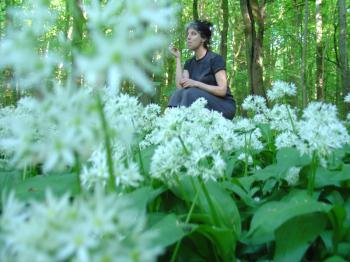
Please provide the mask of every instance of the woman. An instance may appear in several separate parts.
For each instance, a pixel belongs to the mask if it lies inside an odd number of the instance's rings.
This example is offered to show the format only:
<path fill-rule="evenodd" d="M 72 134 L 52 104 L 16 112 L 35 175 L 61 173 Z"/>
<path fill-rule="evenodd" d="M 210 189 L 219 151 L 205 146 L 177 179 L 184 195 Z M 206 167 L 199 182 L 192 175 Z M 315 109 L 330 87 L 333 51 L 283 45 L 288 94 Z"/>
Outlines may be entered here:
<path fill-rule="evenodd" d="M 180 50 L 172 46 L 168 49 L 176 58 L 176 85 L 177 89 L 171 96 L 168 107 L 189 106 L 196 100 L 202 97 L 207 100 L 207 108 L 221 112 L 225 118 L 232 119 L 235 114 L 235 104 L 229 88 L 227 82 L 225 62 L 221 56 L 212 52 L 208 48 L 212 34 L 211 29 L 211 23 L 197 20 L 188 24 L 186 28 L 187 38 L 187 45 L 190 50 L 194 51 L 194 55 L 191 59 L 187 60 L 184 66 L 184 70 L 182 70 Z"/>

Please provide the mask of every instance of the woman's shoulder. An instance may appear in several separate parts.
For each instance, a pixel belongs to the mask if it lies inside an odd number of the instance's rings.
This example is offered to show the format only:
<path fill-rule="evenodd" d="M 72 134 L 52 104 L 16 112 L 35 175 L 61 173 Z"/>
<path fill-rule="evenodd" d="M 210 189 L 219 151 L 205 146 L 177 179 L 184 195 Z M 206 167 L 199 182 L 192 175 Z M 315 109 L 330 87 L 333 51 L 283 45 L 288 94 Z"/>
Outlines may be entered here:
<path fill-rule="evenodd" d="M 221 58 L 222 60 L 222 56 L 221 55 L 210 50 L 208 50 L 208 55 L 209 53 L 210 58 L 215 58 L 213 59 L 217 58 Z"/>

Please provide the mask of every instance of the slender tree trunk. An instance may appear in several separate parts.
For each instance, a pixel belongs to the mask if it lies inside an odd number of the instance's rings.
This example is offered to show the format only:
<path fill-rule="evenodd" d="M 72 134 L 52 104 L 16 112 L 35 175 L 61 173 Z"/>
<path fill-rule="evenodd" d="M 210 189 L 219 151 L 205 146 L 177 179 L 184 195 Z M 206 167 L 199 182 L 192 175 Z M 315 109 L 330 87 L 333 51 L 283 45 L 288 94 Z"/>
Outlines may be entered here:
<path fill-rule="evenodd" d="M 248 80 L 251 94 L 259 95 L 266 98 L 265 90 L 263 84 L 263 58 L 262 54 L 263 50 L 264 23 L 265 13 L 265 0 L 261 0 L 259 5 L 258 0 L 240 0 L 240 5 L 244 23 L 245 27 L 246 47 L 248 70 Z"/>
<path fill-rule="evenodd" d="M 198 20 L 199 19 L 198 10 L 198 0 L 193 0 L 193 18 L 194 20 Z"/>
<path fill-rule="evenodd" d="M 228 0 L 222 0 L 221 4 L 223 17 L 223 27 L 221 33 L 221 34 L 220 53 L 226 62 L 227 56 L 227 40 L 228 30 L 229 22 L 228 24 L 229 15 L 228 4 Z"/>
<path fill-rule="evenodd" d="M 67 18 L 71 17 L 72 18 L 72 29 L 71 44 L 73 52 L 71 53 L 72 73 L 72 81 L 79 85 L 81 84 L 81 78 L 76 72 L 76 63 L 74 55 L 74 50 L 77 49 L 81 49 L 83 43 L 83 39 L 84 31 L 86 31 L 86 21 L 83 15 L 81 0 L 73 0 L 71 1 L 66 1 L 66 7 L 68 11 Z"/>
<path fill-rule="evenodd" d="M 322 0 L 316 0 L 316 88 L 317 100 L 323 100 L 324 98 L 324 61 L 323 42 L 322 38 L 323 34 L 323 25 L 321 9 L 322 4 Z"/>
<path fill-rule="evenodd" d="M 343 96 L 347 95 L 349 93 L 350 89 L 350 83 L 348 59 L 347 42 L 347 31 L 346 8 L 346 4 L 345 0 L 338 0 L 339 23 L 339 56 L 341 75 L 342 90 Z"/>
<path fill-rule="evenodd" d="M 302 104 L 303 108 L 305 108 L 307 103 L 307 95 L 306 66 L 307 46 L 308 25 L 309 8 L 309 4 L 308 0 L 305 0 L 305 5 L 304 24 L 303 37 L 302 52 L 301 71 L 301 76 L 302 96 Z"/>

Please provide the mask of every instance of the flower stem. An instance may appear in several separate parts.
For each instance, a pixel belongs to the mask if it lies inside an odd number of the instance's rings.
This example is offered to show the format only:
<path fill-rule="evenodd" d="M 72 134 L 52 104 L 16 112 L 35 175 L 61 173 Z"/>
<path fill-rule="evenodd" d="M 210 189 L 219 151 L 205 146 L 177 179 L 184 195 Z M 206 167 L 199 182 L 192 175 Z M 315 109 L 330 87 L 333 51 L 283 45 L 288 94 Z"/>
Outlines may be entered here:
<path fill-rule="evenodd" d="M 188 224 L 190 220 L 192 214 L 197 201 L 199 195 L 199 191 L 197 187 L 196 189 L 196 193 L 193 201 L 189 211 L 186 218 L 185 223 L 186 224 Z M 170 261 L 170 262 L 174 262 L 176 258 L 178 252 L 182 239 L 180 239 L 177 243 L 176 245 Z"/>
<path fill-rule="evenodd" d="M 111 192 L 116 191 L 116 186 L 114 176 L 114 171 L 112 157 L 111 143 L 110 140 L 108 124 L 106 120 L 103 106 L 100 95 L 98 92 L 96 92 L 97 96 L 96 95 L 97 100 L 98 110 L 100 116 L 102 128 L 103 130 L 105 143 L 106 151 L 107 164 L 108 166 L 109 177 L 107 185 L 107 191 Z"/>
<path fill-rule="evenodd" d="M 308 179 L 308 191 L 309 195 L 312 195 L 314 190 L 314 186 L 315 182 L 316 172 L 318 164 L 318 160 L 316 152 L 313 152 L 312 156 L 311 167 L 311 173 Z"/>

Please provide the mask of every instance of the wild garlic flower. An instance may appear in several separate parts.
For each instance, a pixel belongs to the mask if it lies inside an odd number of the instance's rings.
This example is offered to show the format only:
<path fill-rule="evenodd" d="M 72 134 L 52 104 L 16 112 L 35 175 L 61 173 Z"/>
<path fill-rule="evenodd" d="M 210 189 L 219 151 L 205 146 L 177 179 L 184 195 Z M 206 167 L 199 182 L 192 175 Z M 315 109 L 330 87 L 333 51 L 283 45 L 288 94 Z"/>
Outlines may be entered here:
<path fill-rule="evenodd" d="M 63 168 L 74 165 L 78 155 L 81 160 L 87 159 L 91 153 L 101 142 L 102 137 L 100 120 L 97 112 L 96 99 L 92 96 L 90 91 L 84 88 L 75 90 L 58 87 L 51 92 L 47 92 L 44 100 L 34 99 L 25 99 L 31 103 L 19 102 L 18 107 L 15 112 L 7 122 L 8 128 L 10 131 L 8 136 L 0 137 L 0 147 L 11 156 L 12 161 L 21 167 L 30 164 L 43 164 L 44 171 Z M 30 107 L 29 113 L 24 115 L 18 112 L 23 111 L 22 106 Z"/>
<path fill-rule="evenodd" d="M 255 95 L 250 95 L 246 97 L 242 104 L 242 107 L 244 110 L 251 111 L 257 114 L 266 114 L 268 111 L 265 98 Z"/>
<path fill-rule="evenodd" d="M 267 95 L 270 100 L 274 101 L 286 96 L 295 96 L 296 94 L 296 87 L 293 83 L 289 83 L 289 84 L 283 81 L 277 81 L 275 82 L 274 82 L 271 89 L 267 91 Z"/>
<path fill-rule="evenodd" d="M 149 58 L 150 54 L 164 47 L 166 43 L 166 34 L 170 28 L 174 25 L 174 8 L 167 4 L 166 0 L 135 0 L 131 1 L 123 0 L 112 0 L 103 5 L 100 1 L 95 0 L 84 6 L 87 18 L 87 25 L 91 39 L 91 43 L 94 51 L 91 55 L 87 56 L 83 54 L 78 55 L 77 63 L 81 73 L 85 75 L 87 82 L 94 86 L 100 86 L 105 83 L 117 93 L 122 79 L 127 79 L 133 81 L 138 87 L 147 92 L 153 92 L 152 83 L 144 70 L 154 70 L 154 66 Z"/>
<path fill-rule="evenodd" d="M 152 158 L 151 165 L 151 175 L 156 178 L 171 182 L 179 175 L 201 176 L 205 180 L 211 179 L 216 180 L 224 175 L 225 163 L 222 158 L 223 152 L 230 152 L 235 146 L 238 139 L 237 135 L 233 131 L 233 126 L 232 121 L 225 120 L 219 112 L 209 110 L 204 107 L 206 103 L 205 99 L 200 99 L 187 108 L 184 107 L 167 109 L 163 116 L 159 117 L 153 131 L 145 137 L 145 140 L 141 142 L 141 146 L 144 148 L 150 145 L 156 145 L 157 147 Z"/>
<path fill-rule="evenodd" d="M 125 198 L 121 199 L 114 194 L 107 195 L 96 189 L 92 196 L 76 197 L 71 202 L 69 194 L 59 198 L 48 192 L 45 202 L 32 202 L 28 205 L 15 199 L 13 194 L 5 201 L 0 220 L 0 261 L 36 261 L 40 262 L 51 261 L 124 261 L 129 262 L 142 260 L 147 262 L 156 261 L 157 256 L 162 252 L 162 248 L 154 244 L 155 232 L 145 231 L 145 217 L 142 211 L 135 209 Z"/>
<path fill-rule="evenodd" d="M 262 135 L 260 130 L 256 125 L 255 121 L 250 119 L 244 118 L 236 118 L 233 122 L 233 131 L 234 131 L 236 135 L 235 146 L 233 146 L 237 149 L 247 148 L 249 150 L 253 150 L 258 151 L 263 150 L 264 146 L 260 140 L 260 139 Z"/>
<path fill-rule="evenodd" d="M 344 99 L 344 100 L 346 103 L 350 103 L 350 93 L 346 95 Z"/>
<path fill-rule="evenodd" d="M 288 130 L 293 131 L 293 125 L 294 125 L 298 122 L 297 116 L 296 109 L 291 108 L 289 105 L 284 104 L 280 105 L 281 104 L 276 104 L 269 113 L 270 124 L 272 129 L 274 129 L 278 131 L 283 131 Z"/>
<path fill-rule="evenodd" d="M 304 110 L 301 120 L 296 123 L 297 134 L 294 134 L 289 131 L 284 132 L 277 136 L 276 141 L 277 148 L 288 146 L 295 146 L 301 154 L 312 155 L 314 151 L 321 157 L 327 156 L 335 149 L 340 148 L 344 145 L 350 142 L 350 137 L 344 125 L 337 117 L 337 111 L 336 106 L 319 102 L 312 102 Z"/>
<path fill-rule="evenodd" d="M 7 28 L 6 37 L 0 41 L 0 70 L 7 68 L 11 68 L 14 72 L 14 79 L 18 88 L 42 88 L 44 82 L 48 83 L 53 76 L 55 70 L 59 64 L 63 63 L 62 57 L 57 50 L 53 50 L 48 44 L 40 40 L 46 37 L 54 30 L 58 14 L 55 10 L 49 9 L 44 0 L 27 0 L 22 2 L 21 7 L 12 8 L 8 12 L 15 23 L 9 23 Z M 64 46 L 66 40 L 59 35 L 52 40 L 58 42 L 56 46 Z"/>
<path fill-rule="evenodd" d="M 293 166 L 294 167 L 289 168 L 284 178 L 288 184 L 288 185 L 293 186 L 297 184 L 299 180 L 299 174 L 301 169 L 302 168 Z"/>
<path fill-rule="evenodd" d="M 251 155 L 250 154 L 242 153 L 238 156 L 238 158 L 237 159 L 244 162 L 248 162 L 246 163 L 250 165 L 253 164 L 253 159 Z"/>
<path fill-rule="evenodd" d="M 140 174 L 139 167 L 137 163 L 133 161 L 131 153 L 121 143 L 117 144 L 117 143 L 113 145 L 112 154 L 112 158 L 114 174 L 115 183 L 116 187 L 125 188 L 134 187 L 138 187 L 144 179 Z M 97 185 L 100 186 L 105 187 L 108 181 L 109 177 L 109 171 L 107 163 L 106 154 L 106 150 L 104 147 L 100 147 L 98 150 L 94 151 L 88 161 L 87 165 L 84 165 L 80 178 L 83 186 L 87 188 L 93 188 Z"/>

